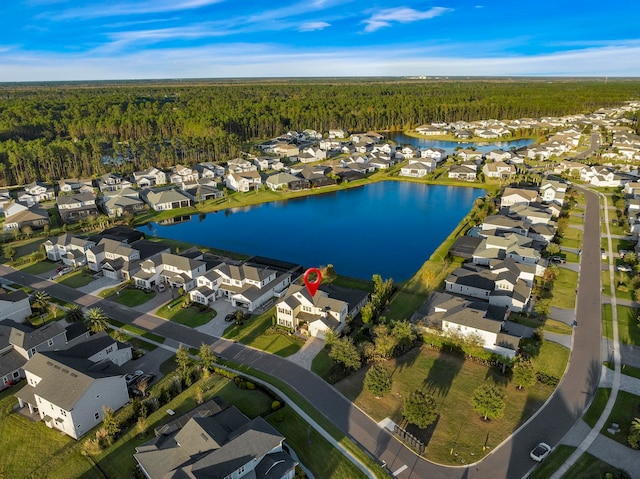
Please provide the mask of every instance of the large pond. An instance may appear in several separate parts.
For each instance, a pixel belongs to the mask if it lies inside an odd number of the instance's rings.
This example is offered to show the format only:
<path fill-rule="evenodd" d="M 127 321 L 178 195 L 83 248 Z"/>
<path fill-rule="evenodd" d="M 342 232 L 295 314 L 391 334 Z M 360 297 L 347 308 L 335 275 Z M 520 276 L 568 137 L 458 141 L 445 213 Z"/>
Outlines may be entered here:
<path fill-rule="evenodd" d="M 508 150 L 513 147 L 517 149 L 534 143 L 534 139 L 524 139 L 508 141 L 484 142 L 461 142 L 436 140 L 425 138 L 418 138 L 406 135 L 403 133 L 389 133 L 389 139 L 394 141 L 399 144 L 404 145 L 411 145 L 421 150 L 428 148 L 440 148 L 445 150 L 449 155 L 453 153 L 456 147 L 469 148 L 474 147 L 483 153 L 496 149 Z"/>
<path fill-rule="evenodd" d="M 280 260 L 302 264 L 305 268 L 333 264 L 339 274 L 368 280 L 376 273 L 399 282 L 410 278 L 467 214 L 476 199 L 485 195 L 486 191 L 478 188 L 431 185 L 397 181 L 387 181 L 341 191 L 193 216 L 187 221 L 170 225 L 149 224 L 138 228 L 150 236 L 159 236 L 244 254 L 265 256 Z"/>

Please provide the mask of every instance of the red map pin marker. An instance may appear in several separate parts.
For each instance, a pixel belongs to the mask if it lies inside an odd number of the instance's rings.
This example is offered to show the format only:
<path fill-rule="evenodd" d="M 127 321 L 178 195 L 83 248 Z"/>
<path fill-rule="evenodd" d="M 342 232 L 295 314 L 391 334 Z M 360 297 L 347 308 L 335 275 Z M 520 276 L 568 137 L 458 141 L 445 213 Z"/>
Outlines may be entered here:
<path fill-rule="evenodd" d="M 303 279 L 308 291 L 311 295 L 313 297 L 317 291 L 321 283 L 322 279 L 322 275 L 320 270 L 316 268 L 308 268 L 304 274 Z M 316 276 L 315 281 L 310 281 L 309 276 L 315 274 Z"/>

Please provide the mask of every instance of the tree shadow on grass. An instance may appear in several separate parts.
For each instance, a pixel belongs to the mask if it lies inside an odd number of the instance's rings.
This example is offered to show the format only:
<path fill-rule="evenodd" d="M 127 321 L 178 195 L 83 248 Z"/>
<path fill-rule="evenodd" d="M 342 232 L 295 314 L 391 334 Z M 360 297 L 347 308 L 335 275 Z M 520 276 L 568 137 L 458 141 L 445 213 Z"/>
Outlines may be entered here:
<path fill-rule="evenodd" d="M 428 374 L 424 381 L 424 385 L 423 390 L 429 394 L 441 399 L 446 397 L 456 376 L 458 375 L 462 368 L 465 360 L 460 348 L 453 346 L 451 352 L 442 350 L 438 357 L 434 362 L 430 369 Z"/>

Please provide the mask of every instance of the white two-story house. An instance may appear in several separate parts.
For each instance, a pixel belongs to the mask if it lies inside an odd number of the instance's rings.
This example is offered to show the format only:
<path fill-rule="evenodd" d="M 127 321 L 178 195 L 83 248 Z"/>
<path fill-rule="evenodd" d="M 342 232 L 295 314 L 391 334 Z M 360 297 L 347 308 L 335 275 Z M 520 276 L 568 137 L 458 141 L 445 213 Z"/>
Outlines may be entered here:
<path fill-rule="evenodd" d="M 348 312 L 348 302 L 331 298 L 325 291 L 318 290 L 314 296 L 310 295 L 305 286 L 291 285 L 285 297 L 276 304 L 277 318 L 277 325 L 293 329 L 300 328 L 310 336 L 324 338 L 327 331 L 340 332 L 345 325 Z"/>

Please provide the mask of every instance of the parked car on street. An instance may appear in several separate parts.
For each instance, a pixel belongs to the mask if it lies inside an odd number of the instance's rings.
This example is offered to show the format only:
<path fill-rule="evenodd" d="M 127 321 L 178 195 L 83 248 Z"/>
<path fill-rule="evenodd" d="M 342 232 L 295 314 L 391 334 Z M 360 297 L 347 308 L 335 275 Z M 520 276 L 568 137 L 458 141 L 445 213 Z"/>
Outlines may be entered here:
<path fill-rule="evenodd" d="M 539 462 L 543 460 L 549 455 L 551 451 L 551 447 L 547 444 L 543 442 L 541 442 L 530 452 L 530 456 L 534 461 Z"/>

